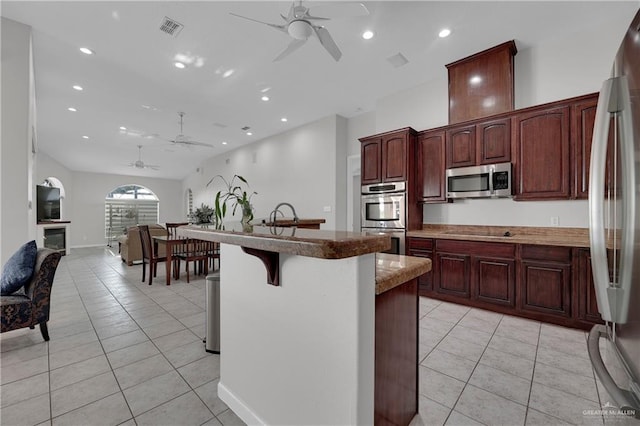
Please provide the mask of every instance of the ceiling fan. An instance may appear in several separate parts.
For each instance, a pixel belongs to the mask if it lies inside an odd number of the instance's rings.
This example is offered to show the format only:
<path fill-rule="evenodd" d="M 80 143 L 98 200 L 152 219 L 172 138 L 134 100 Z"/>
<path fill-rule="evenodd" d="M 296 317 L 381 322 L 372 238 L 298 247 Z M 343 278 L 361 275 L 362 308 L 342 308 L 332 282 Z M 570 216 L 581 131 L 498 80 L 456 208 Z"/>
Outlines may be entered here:
<path fill-rule="evenodd" d="M 141 158 L 141 153 L 142 145 L 137 145 L 139 152 L 138 160 L 129 164 L 129 167 L 133 167 L 139 169 L 144 169 L 146 168 L 154 170 L 158 170 L 160 166 L 156 165 L 149 165 L 144 163 Z"/>
<path fill-rule="evenodd" d="M 340 60 L 342 53 L 328 31 L 324 26 L 314 25 L 313 21 L 327 21 L 332 18 L 326 15 L 333 15 L 333 12 L 338 12 L 334 17 L 361 16 L 365 16 L 370 13 L 362 3 L 333 3 L 320 5 L 313 7 L 313 11 L 326 16 L 314 16 L 312 9 L 302 5 L 302 0 L 297 3 L 293 2 L 286 17 L 281 14 L 281 18 L 285 21 L 284 24 L 276 24 L 265 22 L 233 13 L 231 15 L 266 25 L 282 32 L 286 33 L 293 38 L 285 50 L 280 53 L 274 60 L 274 62 L 281 60 L 293 52 L 306 43 L 307 39 L 314 34 L 325 49 L 336 61 Z"/>
<path fill-rule="evenodd" d="M 172 143 L 172 144 L 190 147 L 193 146 L 202 146 L 210 148 L 214 148 L 215 147 L 211 144 L 191 140 L 190 137 L 183 134 L 183 118 L 186 114 L 183 112 L 178 112 L 180 119 L 180 132 L 175 138 L 171 139 L 167 139 L 157 136 L 157 134 L 149 135 L 158 138 Z"/>

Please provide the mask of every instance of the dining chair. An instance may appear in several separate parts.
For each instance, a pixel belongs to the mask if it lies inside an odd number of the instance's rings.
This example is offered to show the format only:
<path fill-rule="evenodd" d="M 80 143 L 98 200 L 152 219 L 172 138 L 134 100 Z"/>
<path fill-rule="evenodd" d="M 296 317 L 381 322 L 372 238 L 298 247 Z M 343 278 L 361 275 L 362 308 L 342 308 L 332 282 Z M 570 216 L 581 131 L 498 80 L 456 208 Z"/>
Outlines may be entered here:
<path fill-rule="evenodd" d="M 190 224 L 187 222 L 184 222 L 180 223 L 166 223 L 166 228 L 170 237 L 177 237 L 177 228 L 181 226 L 185 226 Z"/>
<path fill-rule="evenodd" d="M 218 268 L 220 268 L 220 244 L 217 242 L 208 242 L 207 249 L 207 254 L 209 259 L 211 270 L 215 270 L 215 261 L 217 258 L 218 262 Z"/>
<path fill-rule="evenodd" d="M 156 276 L 157 270 L 157 264 L 160 262 L 166 262 L 168 258 L 157 256 L 152 241 L 148 225 L 139 225 L 138 228 L 141 241 L 142 251 L 142 282 L 145 282 L 146 266 L 148 263 L 149 267 L 149 285 L 152 285 L 152 279 Z"/>
<path fill-rule="evenodd" d="M 177 260 L 177 270 L 179 271 L 180 267 L 180 261 L 185 260 L 185 271 L 187 275 L 187 283 L 190 283 L 190 273 L 189 262 L 194 262 L 194 274 L 201 273 L 208 274 L 209 253 L 208 249 L 211 242 L 194 239 L 187 239 L 184 252 L 176 256 Z M 179 272 L 177 274 L 179 279 Z"/>

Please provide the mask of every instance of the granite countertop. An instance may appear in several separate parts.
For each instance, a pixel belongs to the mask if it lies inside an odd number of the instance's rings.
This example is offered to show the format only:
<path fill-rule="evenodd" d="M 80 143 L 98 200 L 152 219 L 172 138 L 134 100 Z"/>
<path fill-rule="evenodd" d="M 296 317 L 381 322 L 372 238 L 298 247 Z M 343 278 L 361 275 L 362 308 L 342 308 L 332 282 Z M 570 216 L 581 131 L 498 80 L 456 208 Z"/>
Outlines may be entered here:
<path fill-rule="evenodd" d="M 319 218 L 318 219 L 312 218 L 304 219 L 300 218 L 296 221 L 292 218 L 285 217 L 281 217 L 272 222 L 270 218 L 254 219 L 253 221 L 255 225 L 278 226 L 283 226 L 306 225 L 317 225 L 325 223 L 327 220 Z"/>
<path fill-rule="evenodd" d="M 267 251 L 291 254 L 303 256 L 327 259 L 340 259 L 388 250 L 391 246 L 391 240 L 389 236 L 383 235 L 369 235 L 357 232 L 304 229 L 293 227 L 249 226 L 238 223 L 226 223 L 223 230 L 200 225 L 191 225 L 178 228 L 178 235 L 183 236 Z"/>
<path fill-rule="evenodd" d="M 546 245 L 584 248 L 589 247 L 589 228 L 565 228 L 557 227 L 549 228 L 545 227 L 485 226 L 463 225 L 436 225 L 424 224 L 422 230 L 408 231 L 406 235 L 412 237 L 447 239 L 473 241 L 500 242 L 520 244 Z M 510 236 L 504 236 L 507 231 Z"/>
<path fill-rule="evenodd" d="M 375 275 L 376 287 L 375 292 L 377 296 L 419 276 L 430 271 L 432 266 L 431 259 L 408 256 L 380 253 L 376 253 L 376 270 Z"/>

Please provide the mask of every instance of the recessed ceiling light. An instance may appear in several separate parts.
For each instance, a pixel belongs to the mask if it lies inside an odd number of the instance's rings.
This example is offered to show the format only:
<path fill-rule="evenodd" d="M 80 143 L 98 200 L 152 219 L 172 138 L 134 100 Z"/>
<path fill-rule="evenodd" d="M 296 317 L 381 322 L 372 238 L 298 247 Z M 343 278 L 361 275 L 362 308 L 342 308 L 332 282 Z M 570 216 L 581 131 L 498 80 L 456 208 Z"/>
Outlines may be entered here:
<path fill-rule="evenodd" d="M 72 112 L 76 112 L 77 110 L 77 109 L 73 107 L 69 107 L 68 110 Z"/>
<path fill-rule="evenodd" d="M 262 96 L 261 99 L 262 101 L 266 101 L 265 102 L 270 100 L 271 99 L 267 96 Z"/>
<path fill-rule="evenodd" d="M 438 35 L 439 35 L 440 38 L 444 38 L 450 35 L 451 34 L 451 30 L 447 28 L 445 28 L 441 30 Z"/>
<path fill-rule="evenodd" d="M 279 120 L 282 122 L 286 122 L 288 121 L 286 117 L 283 117 Z"/>
<path fill-rule="evenodd" d="M 89 139 L 89 136 L 83 135 L 82 138 L 85 139 Z"/>
<path fill-rule="evenodd" d="M 78 85 L 71 86 L 74 87 L 72 88 L 78 91 L 82 91 L 83 89 L 84 88 Z"/>
<path fill-rule="evenodd" d="M 119 129 L 125 131 L 123 130 L 127 130 L 127 128 L 123 126 L 120 126 Z"/>
<path fill-rule="evenodd" d="M 372 31 L 368 30 L 367 30 L 362 33 L 362 38 L 366 40 L 373 38 L 374 34 Z"/>
<path fill-rule="evenodd" d="M 90 49 L 85 47 L 81 47 L 79 50 L 83 53 L 89 55 L 95 54 L 93 53 L 95 52 Z"/>
<path fill-rule="evenodd" d="M 254 134 L 251 132 L 247 132 L 246 134 L 247 136 L 251 136 Z"/>
<path fill-rule="evenodd" d="M 223 78 L 226 78 L 232 75 L 235 71 L 234 69 L 230 69 L 226 71 L 222 74 Z"/>
<path fill-rule="evenodd" d="M 228 144 L 225 140 L 224 142 L 223 140 L 222 145 L 227 145 Z"/>
<path fill-rule="evenodd" d="M 177 68 L 182 69 L 186 68 L 186 65 L 184 63 L 180 62 L 175 62 L 174 65 Z"/>

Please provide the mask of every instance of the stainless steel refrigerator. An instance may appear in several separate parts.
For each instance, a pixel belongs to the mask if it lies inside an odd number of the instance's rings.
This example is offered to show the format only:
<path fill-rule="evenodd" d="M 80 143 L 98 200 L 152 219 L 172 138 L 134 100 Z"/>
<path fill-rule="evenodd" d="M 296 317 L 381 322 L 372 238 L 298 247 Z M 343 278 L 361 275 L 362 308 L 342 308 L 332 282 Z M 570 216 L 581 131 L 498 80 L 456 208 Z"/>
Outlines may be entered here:
<path fill-rule="evenodd" d="M 590 238 L 593 276 L 598 307 L 605 324 L 594 326 L 589 335 L 589 353 L 593 367 L 607 394 L 602 394 L 603 414 L 621 416 L 630 414 L 640 419 L 640 11 L 638 11 L 626 33 L 613 64 L 612 77 L 604 82 L 598 101 L 591 157 L 589 192 Z"/>

